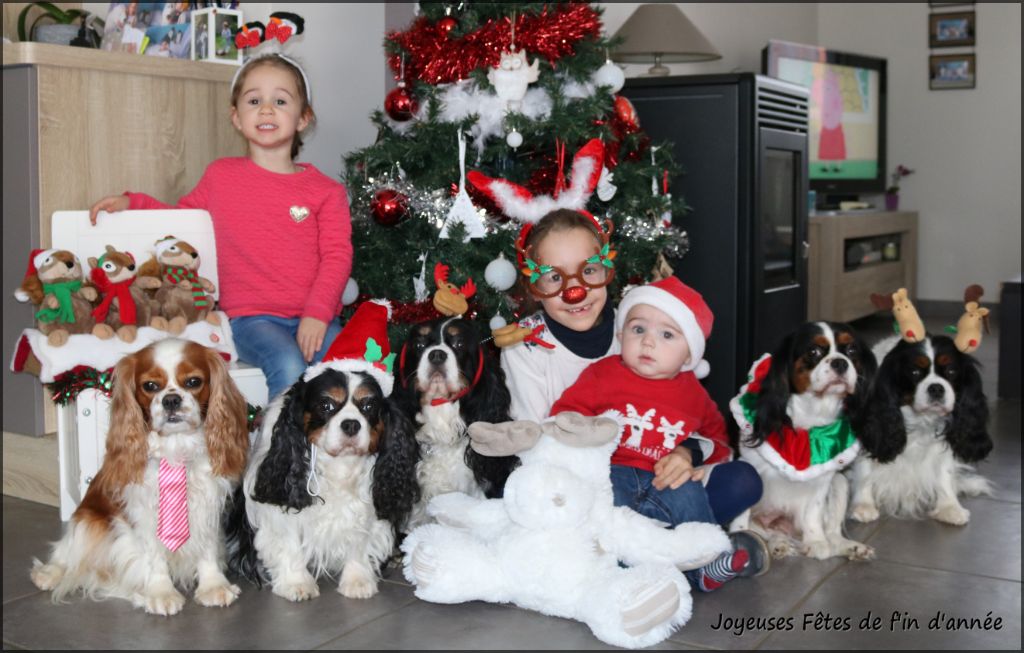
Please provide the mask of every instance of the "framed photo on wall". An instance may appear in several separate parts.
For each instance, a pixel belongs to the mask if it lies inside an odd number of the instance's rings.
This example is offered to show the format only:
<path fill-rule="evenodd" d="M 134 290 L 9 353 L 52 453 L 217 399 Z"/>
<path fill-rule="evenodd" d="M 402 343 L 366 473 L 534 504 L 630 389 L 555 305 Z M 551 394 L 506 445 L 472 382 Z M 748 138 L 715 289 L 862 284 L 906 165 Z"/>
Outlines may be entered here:
<path fill-rule="evenodd" d="M 936 48 L 965 46 L 974 46 L 976 38 L 975 27 L 975 11 L 964 12 L 934 13 L 929 15 L 929 48 Z"/>
<path fill-rule="evenodd" d="M 976 55 L 973 53 L 961 54 L 933 55 L 929 57 L 929 89 L 934 90 L 959 89 L 968 89 L 975 88 L 976 82 Z"/>

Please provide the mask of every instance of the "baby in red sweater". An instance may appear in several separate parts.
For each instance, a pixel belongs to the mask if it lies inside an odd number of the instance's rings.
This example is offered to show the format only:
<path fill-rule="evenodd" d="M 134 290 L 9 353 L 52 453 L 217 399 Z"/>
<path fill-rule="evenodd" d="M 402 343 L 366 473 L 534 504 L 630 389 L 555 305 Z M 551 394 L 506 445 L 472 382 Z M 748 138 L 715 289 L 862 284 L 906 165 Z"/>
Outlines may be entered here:
<path fill-rule="evenodd" d="M 612 456 L 611 475 L 616 505 L 625 505 L 649 517 L 674 525 L 695 521 L 725 525 L 759 500 L 762 488 L 756 469 L 744 462 L 732 460 L 724 418 L 700 381 L 711 369 L 703 357 L 706 339 L 710 334 L 714 317 L 700 294 L 673 277 L 630 290 L 619 305 L 616 320 L 616 334 L 621 343 L 621 355 L 602 359 L 589 366 L 552 407 L 551 414 L 572 410 L 586 415 L 612 415 L 623 427 L 620 444 Z M 732 534 L 735 550 L 702 568 L 686 572 L 692 586 L 701 591 L 712 591 L 734 577 L 757 575 L 766 570 L 769 560 L 764 543 L 750 532 Z"/>

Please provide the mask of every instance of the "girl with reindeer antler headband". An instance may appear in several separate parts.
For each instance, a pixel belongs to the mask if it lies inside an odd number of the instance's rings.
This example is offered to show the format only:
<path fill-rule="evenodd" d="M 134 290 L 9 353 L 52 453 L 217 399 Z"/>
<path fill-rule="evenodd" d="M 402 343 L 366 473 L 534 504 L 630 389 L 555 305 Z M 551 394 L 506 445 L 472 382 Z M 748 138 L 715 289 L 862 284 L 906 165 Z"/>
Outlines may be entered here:
<path fill-rule="evenodd" d="M 302 144 L 301 135 L 315 120 L 308 77 L 296 60 L 279 52 L 265 52 L 241 65 L 232 83 L 230 115 L 233 126 L 248 140 L 247 157 L 224 157 L 211 163 L 196 187 L 172 207 L 142 193 L 132 193 L 100 199 L 90 210 L 93 224 L 99 212 L 132 209 L 191 208 L 209 211 L 215 231 L 221 285 L 220 309 L 229 315 L 234 341 L 241 360 L 260 367 L 265 374 L 271 399 L 294 383 L 310 363 L 319 361 L 341 329 L 339 316 L 342 292 L 351 272 L 353 254 L 349 208 L 345 188 L 310 164 L 294 162 Z M 267 25 L 250 21 L 234 35 L 238 48 L 279 46 L 303 30 L 303 20 L 293 13 L 275 12 Z"/>
<path fill-rule="evenodd" d="M 538 312 L 495 332 L 496 343 L 506 345 L 501 361 L 512 397 L 511 415 L 515 418 L 539 421 L 547 416 L 552 405 L 591 362 L 620 351 L 614 335 L 614 312 L 608 301 L 608 286 L 615 277 L 615 253 L 610 244 L 612 223 L 599 221 L 584 209 L 599 180 L 604 152 L 602 141 L 595 139 L 585 144 L 574 157 L 569 185 L 552 196 L 534 196 L 527 189 L 506 180 L 490 178 L 477 171 L 467 172 L 467 180 L 494 201 L 505 213 L 524 224 L 516 241 L 517 258 L 522 275 L 520 280 L 526 295 L 540 304 Z"/>

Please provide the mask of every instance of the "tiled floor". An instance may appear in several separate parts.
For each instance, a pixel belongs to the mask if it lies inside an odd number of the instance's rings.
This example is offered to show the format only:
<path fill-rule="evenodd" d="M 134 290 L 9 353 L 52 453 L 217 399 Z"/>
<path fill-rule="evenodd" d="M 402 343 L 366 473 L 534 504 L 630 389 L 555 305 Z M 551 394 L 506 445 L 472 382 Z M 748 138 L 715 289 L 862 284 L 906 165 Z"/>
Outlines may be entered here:
<path fill-rule="evenodd" d="M 657 649 L 755 648 L 781 649 L 864 648 L 887 649 L 1020 649 L 1021 637 L 1021 400 L 996 400 L 996 333 L 979 350 L 992 412 L 990 429 L 996 441 L 995 452 L 978 469 L 999 485 L 995 497 L 965 500 L 972 513 L 969 525 L 959 528 L 928 521 L 912 522 L 885 519 L 870 526 L 848 522 L 850 534 L 875 546 L 879 558 L 868 563 L 794 558 L 774 562 L 770 573 L 756 579 L 738 579 L 712 594 L 695 596 L 693 618 Z M 363 601 L 345 599 L 333 591 L 333 583 L 323 581 L 320 599 L 294 604 L 246 585 L 238 602 L 227 609 L 209 609 L 190 602 L 181 614 L 171 618 L 151 617 L 121 601 L 97 603 L 78 599 L 56 606 L 29 582 L 30 558 L 47 554 L 47 543 L 62 533 L 56 508 L 3 497 L 3 643 L 5 649 L 87 648 L 107 649 L 609 649 L 579 623 L 495 604 L 436 605 L 419 601 L 396 569 L 389 569 L 377 597 Z M 929 623 L 937 616 L 1000 619 L 1000 628 L 951 631 Z M 857 323 L 868 334 L 885 335 L 889 321 L 873 318 Z M 791 617 L 789 630 L 768 629 L 764 617 Z M 952 319 L 926 320 L 934 333 Z M 720 628 L 720 622 L 748 624 L 754 618 L 750 626 Z"/>

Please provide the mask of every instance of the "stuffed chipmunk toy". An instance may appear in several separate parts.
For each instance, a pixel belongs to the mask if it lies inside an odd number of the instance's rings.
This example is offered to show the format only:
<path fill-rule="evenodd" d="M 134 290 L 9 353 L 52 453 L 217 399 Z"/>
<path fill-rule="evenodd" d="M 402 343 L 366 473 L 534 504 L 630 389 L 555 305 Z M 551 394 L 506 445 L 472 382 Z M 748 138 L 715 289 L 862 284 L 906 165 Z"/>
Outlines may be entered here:
<path fill-rule="evenodd" d="M 168 330 L 175 335 L 182 333 L 188 324 L 204 320 L 214 325 L 220 325 L 220 319 L 213 311 L 214 300 L 210 295 L 216 291 L 214 284 L 209 279 L 199 276 L 198 271 L 201 261 L 199 254 L 191 244 L 169 235 L 155 243 L 155 256 L 141 266 L 138 273 L 139 277 L 150 277 L 160 281 L 154 295 L 159 315 L 168 321 Z"/>
<path fill-rule="evenodd" d="M 81 263 L 71 251 L 52 249 L 37 249 L 32 251 L 25 277 L 15 296 L 20 302 L 30 302 L 39 307 L 35 315 L 37 327 L 47 338 L 48 343 L 55 348 L 64 345 L 71 334 L 87 334 L 93 332 L 95 323 L 92 313 L 92 303 L 97 297 L 96 289 L 85 283 Z"/>
<path fill-rule="evenodd" d="M 108 338 L 116 334 L 124 342 L 134 342 L 138 326 L 150 326 L 167 331 L 168 324 L 166 319 L 157 315 L 155 302 L 144 290 L 149 289 L 155 290 L 161 285 L 158 279 L 151 277 L 141 277 L 137 275 L 134 257 L 128 252 L 121 252 L 106 244 L 104 253 L 98 258 L 90 257 L 88 261 L 90 268 L 90 279 L 100 293 L 100 302 L 91 313 L 97 322 L 96 330 L 102 331 L 101 338 Z"/>

